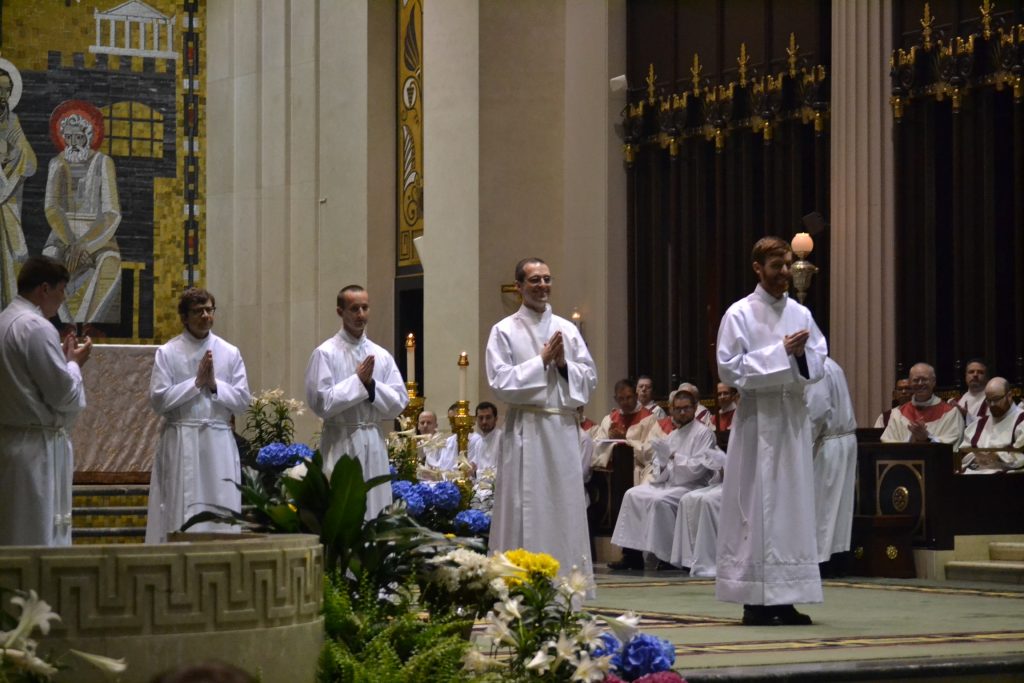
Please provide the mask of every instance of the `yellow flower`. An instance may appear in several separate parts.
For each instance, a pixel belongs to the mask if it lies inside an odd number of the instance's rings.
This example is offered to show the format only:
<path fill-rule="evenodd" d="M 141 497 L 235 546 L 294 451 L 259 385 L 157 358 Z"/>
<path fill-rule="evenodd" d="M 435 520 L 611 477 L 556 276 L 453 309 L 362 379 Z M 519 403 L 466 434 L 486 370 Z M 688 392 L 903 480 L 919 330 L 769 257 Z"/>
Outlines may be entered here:
<path fill-rule="evenodd" d="M 520 548 L 505 552 L 506 559 L 526 572 L 528 581 L 539 582 L 552 579 L 557 576 L 560 565 L 553 557 L 545 553 L 532 553 Z M 509 587 L 514 587 L 522 583 L 521 579 L 513 577 L 505 579 Z"/>

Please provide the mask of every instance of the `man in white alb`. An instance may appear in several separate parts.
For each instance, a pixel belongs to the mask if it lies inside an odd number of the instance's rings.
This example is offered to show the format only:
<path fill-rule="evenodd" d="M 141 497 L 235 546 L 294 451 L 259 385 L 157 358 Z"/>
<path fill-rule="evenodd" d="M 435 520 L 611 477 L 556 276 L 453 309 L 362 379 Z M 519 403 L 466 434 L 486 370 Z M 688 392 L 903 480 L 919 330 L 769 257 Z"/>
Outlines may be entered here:
<path fill-rule="evenodd" d="M 965 371 L 965 379 L 968 389 L 957 401 L 952 400 L 960 409 L 965 421 L 965 425 L 969 425 L 979 418 L 988 414 L 988 405 L 985 399 L 985 388 L 988 381 L 988 371 L 987 364 L 980 359 L 975 358 L 968 361 Z"/>
<path fill-rule="evenodd" d="M 244 363 L 237 348 L 212 333 L 216 308 L 214 296 L 205 289 L 189 288 L 179 297 L 178 310 L 184 331 L 157 349 L 151 377 L 150 402 L 155 412 L 165 418 L 151 474 L 146 535 L 146 543 L 164 543 L 169 532 L 176 531 L 193 515 L 216 506 L 241 511 L 241 497 L 236 484 L 241 483 L 239 455 L 231 424 L 231 416 L 245 413 L 251 400 Z M 190 531 L 238 531 L 238 527 L 208 522 L 190 527 Z"/>
<path fill-rule="evenodd" d="M 65 296 L 65 288 L 70 276 L 67 268 L 52 258 L 37 256 L 26 260 L 16 280 L 17 294 L 0 314 L 0 431 L 0 481 L 4 490 L 0 500 L 0 545 L 66 546 L 71 544 L 71 530 L 73 461 L 71 445 L 67 432 L 76 416 L 85 406 L 85 393 L 80 368 L 90 357 L 92 342 L 87 337 L 80 345 L 72 334 L 61 343 L 57 330 L 47 319 L 56 316 Z"/>
<path fill-rule="evenodd" d="M 624 496 L 612 537 L 612 543 L 623 548 L 623 560 L 609 565 L 612 570 L 631 569 L 643 569 L 642 552 L 650 552 L 664 561 L 670 557 L 679 499 L 687 492 L 707 485 L 719 465 L 714 433 L 705 425 L 694 419 L 698 401 L 691 393 L 677 390 L 672 397 L 671 418 L 676 428 L 665 438 L 652 442 L 653 466 L 650 482 L 629 488 Z"/>
<path fill-rule="evenodd" d="M 797 611 L 793 604 L 822 602 L 813 510 L 813 479 L 811 427 L 804 398 L 804 385 L 821 379 L 828 345 L 808 309 L 788 296 L 793 253 L 789 243 L 777 237 L 764 237 L 755 244 L 752 254 L 753 269 L 760 280 L 754 292 L 730 306 L 721 320 L 717 343 L 718 374 L 722 382 L 739 390 L 740 400 L 731 430 L 723 487 L 717 553 L 716 593 L 719 600 L 744 604 L 744 625 L 810 625 L 811 618 Z"/>
<path fill-rule="evenodd" d="M 409 403 L 407 390 L 391 354 L 368 338 L 366 332 L 370 308 L 367 290 L 358 285 L 348 285 L 338 292 L 336 312 L 342 320 L 342 328 L 313 351 L 307 367 L 305 380 L 307 401 L 311 408 L 323 421 L 321 444 L 325 473 L 329 476 L 340 457 L 347 455 L 359 461 L 365 480 L 388 474 L 389 466 L 384 432 L 380 423 L 395 419 Z M 379 485 L 367 492 L 366 519 L 375 518 L 381 510 L 392 502 L 391 486 Z"/>
<path fill-rule="evenodd" d="M 967 426 L 958 450 L 966 453 L 961 460 L 965 473 L 980 474 L 1012 471 L 1024 468 L 1024 419 L 1024 412 L 1013 400 L 1010 384 L 1005 378 L 997 377 L 988 382 L 984 391 L 988 408 L 987 414 Z M 992 452 L 965 452 L 975 448 L 1011 448 L 1017 450 Z"/>
<path fill-rule="evenodd" d="M 596 368 L 583 339 L 573 323 L 553 314 L 549 301 L 552 284 L 551 270 L 540 258 L 521 259 L 515 270 L 515 282 L 524 303 L 518 311 L 492 326 L 486 349 L 486 369 L 489 384 L 496 397 L 509 405 L 504 428 L 501 459 L 498 464 L 490 542 L 490 550 L 501 551 L 518 548 L 551 554 L 560 564 L 562 574 L 568 574 L 574 565 L 588 574 L 592 573 L 576 408 L 586 404 L 597 385 Z"/>

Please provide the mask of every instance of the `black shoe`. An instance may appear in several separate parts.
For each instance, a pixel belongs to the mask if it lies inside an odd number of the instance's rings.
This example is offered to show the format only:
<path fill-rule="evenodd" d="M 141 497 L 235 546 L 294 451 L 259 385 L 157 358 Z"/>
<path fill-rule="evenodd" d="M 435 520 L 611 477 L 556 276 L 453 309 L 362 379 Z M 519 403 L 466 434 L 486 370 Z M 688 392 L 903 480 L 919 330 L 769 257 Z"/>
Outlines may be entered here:
<path fill-rule="evenodd" d="M 679 569 L 679 568 L 666 561 L 659 560 L 655 570 L 658 571 L 675 571 Z"/>
<path fill-rule="evenodd" d="M 742 624 L 746 626 L 770 626 L 779 625 L 780 623 L 767 606 L 761 605 L 744 605 L 743 612 Z"/>
<path fill-rule="evenodd" d="M 770 613 L 777 622 L 782 625 L 812 625 L 812 620 L 808 615 L 798 612 L 793 605 L 776 605 L 768 608 Z"/>
<path fill-rule="evenodd" d="M 644 567 L 641 561 L 639 564 L 625 557 L 619 561 L 608 563 L 607 566 L 609 570 L 616 571 L 643 571 Z"/>

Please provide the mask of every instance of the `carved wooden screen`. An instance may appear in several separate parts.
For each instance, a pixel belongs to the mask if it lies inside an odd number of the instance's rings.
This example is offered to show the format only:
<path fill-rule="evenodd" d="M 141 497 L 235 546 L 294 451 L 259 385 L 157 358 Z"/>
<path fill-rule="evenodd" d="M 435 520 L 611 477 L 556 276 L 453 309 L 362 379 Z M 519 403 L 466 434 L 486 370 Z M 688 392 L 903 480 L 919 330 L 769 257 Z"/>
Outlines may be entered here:
<path fill-rule="evenodd" d="M 1019 2 L 997 11 L 994 3 L 948 1 L 935 3 L 897 2 L 894 26 L 897 49 L 892 56 L 892 70 L 896 188 L 897 358 L 901 372 L 920 359 L 935 364 L 940 386 L 961 387 L 965 359 L 981 356 L 989 362 L 991 375 L 998 373 L 1019 384 L 1024 376 L 1024 172 L 1024 20 Z"/>
<path fill-rule="evenodd" d="M 801 218 L 816 211 L 828 217 L 828 69 L 830 17 L 828 2 L 805 1 L 719 2 L 635 2 L 628 5 L 627 53 L 629 92 L 623 123 L 628 200 L 627 239 L 630 375 L 649 374 L 662 395 L 682 380 L 695 381 L 709 394 L 716 379 L 714 347 L 721 315 L 732 302 L 750 292 L 756 283 L 750 256 L 752 244 L 766 233 L 788 238 L 804 229 Z M 829 234 L 827 227 L 816 234 L 812 261 L 820 268 L 806 300 L 823 330 L 827 332 Z"/>

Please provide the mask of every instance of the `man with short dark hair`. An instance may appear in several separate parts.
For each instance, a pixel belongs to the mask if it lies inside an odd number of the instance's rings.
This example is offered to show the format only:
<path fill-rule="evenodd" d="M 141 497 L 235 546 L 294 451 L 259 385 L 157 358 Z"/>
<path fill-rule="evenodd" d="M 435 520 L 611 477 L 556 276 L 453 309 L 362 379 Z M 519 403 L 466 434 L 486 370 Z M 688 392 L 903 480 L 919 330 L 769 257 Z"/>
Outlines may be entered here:
<path fill-rule="evenodd" d="M 716 594 L 721 601 L 744 603 L 744 625 L 809 625 L 812 619 L 794 609 L 794 603 L 822 602 L 815 530 L 811 430 L 803 386 L 821 379 L 828 345 L 808 309 L 788 296 L 793 253 L 789 243 L 777 237 L 764 237 L 756 243 L 752 252 L 752 267 L 759 280 L 754 292 L 731 305 L 721 320 L 717 342 L 718 375 L 724 383 L 740 390 L 740 403 L 732 426 L 723 485 L 718 542 Z"/>
<path fill-rule="evenodd" d="M 50 258 L 37 256 L 26 261 L 17 279 L 18 296 L 0 313 L 0 427 L 0 478 L 5 493 L 0 496 L 0 545 L 31 545 L 62 546 L 71 544 L 71 503 L 73 464 L 71 444 L 66 431 L 85 404 L 85 393 L 80 368 L 90 357 L 92 342 L 87 337 L 81 345 L 72 334 L 61 342 L 56 328 L 47 320 L 54 317 L 64 300 L 69 273 L 63 265 Z"/>
<path fill-rule="evenodd" d="M 986 400 L 985 388 L 988 381 L 988 368 L 986 363 L 977 357 L 968 361 L 965 370 L 965 379 L 968 389 L 957 401 L 951 400 L 959 409 L 967 425 L 988 414 L 988 404 Z"/>
<path fill-rule="evenodd" d="M 321 442 L 325 473 L 329 476 L 340 457 L 348 455 L 359 460 L 365 480 L 388 474 L 389 466 L 384 433 L 380 422 L 394 420 L 404 409 L 408 402 L 407 390 L 391 354 L 368 338 L 366 332 L 370 308 L 368 294 L 360 285 L 349 285 L 340 290 L 337 299 L 337 313 L 342 320 L 342 329 L 314 350 L 307 367 L 305 380 L 307 401 L 314 413 L 323 419 Z M 367 491 L 366 519 L 372 519 L 392 501 L 390 486 L 382 485 Z"/>
<path fill-rule="evenodd" d="M 240 511 L 241 499 L 237 484 L 241 483 L 239 455 L 231 424 L 232 416 L 245 414 L 251 399 L 244 362 L 238 349 L 212 332 L 216 304 L 214 296 L 205 289 L 189 288 L 179 298 L 178 311 L 184 330 L 157 350 L 151 377 L 150 402 L 155 412 L 165 418 L 151 474 L 146 535 L 146 543 L 163 543 L 169 533 L 177 530 L 191 517 L 204 510 L 223 508 Z M 237 526 L 206 522 L 191 527 L 192 531 L 238 532 Z"/>
<path fill-rule="evenodd" d="M 879 429 L 883 429 L 887 427 L 894 410 L 911 400 L 913 393 L 911 389 L 910 382 L 907 377 L 897 379 L 892 394 L 892 407 L 882 412 L 875 421 L 874 428 Z"/>
<path fill-rule="evenodd" d="M 640 483 L 641 473 L 648 463 L 644 462 L 637 458 L 636 446 L 645 441 L 645 435 L 655 420 L 649 410 L 641 406 L 637 398 L 636 385 L 629 377 L 616 382 L 613 397 L 617 407 L 604 417 L 593 437 L 595 443 L 594 466 L 607 467 L 611 459 L 612 452 L 617 442 L 629 442 L 634 448 L 635 483 Z"/>
<path fill-rule="evenodd" d="M 560 564 L 560 574 L 567 575 L 575 565 L 588 575 L 592 572 L 590 555 L 576 408 L 585 405 L 597 384 L 596 367 L 577 328 L 568 320 L 554 315 L 549 302 L 552 284 L 551 270 L 541 259 L 527 258 L 516 265 L 516 286 L 523 300 L 521 309 L 492 326 L 486 349 L 486 371 L 490 387 L 498 399 L 508 403 L 501 457 L 496 474 L 494 510 L 489 545 L 494 552 L 518 548 L 551 554 Z"/>
<path fill-rule="evenodd" d="M 502 429 L 497 426 L 498 407 L 493 403 L 485 401 L 478 404 L 475 412 L 477 433 L 480 437 L 476 449 L 471 449 L 470 460 L 475 467 L 478 476 L 486 470 L 495 470 L 501 457 L 501 449 Z"/>

